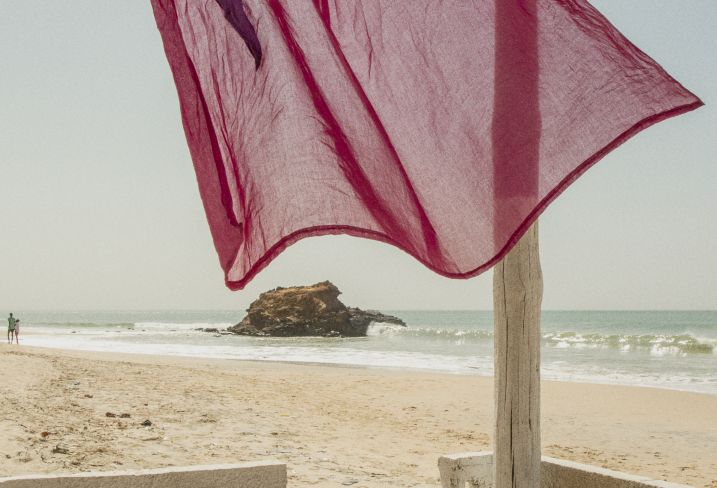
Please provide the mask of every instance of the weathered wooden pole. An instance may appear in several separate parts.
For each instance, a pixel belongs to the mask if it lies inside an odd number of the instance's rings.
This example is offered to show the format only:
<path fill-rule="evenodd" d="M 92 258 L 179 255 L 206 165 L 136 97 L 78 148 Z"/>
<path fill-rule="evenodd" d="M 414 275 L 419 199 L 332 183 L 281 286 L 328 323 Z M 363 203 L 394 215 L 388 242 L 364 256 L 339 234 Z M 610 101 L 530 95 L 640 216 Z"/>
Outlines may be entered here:
<path fill-rule="evenodd" d="M 494 270 L 495 358 L 495 391 L 494 488 L 540 488 L 540 445 L 540 315 L 542 296 L 542 277 L 538 252 L 538 226 L 536 221 Z M 492 146 L 494 163 L 495 200 L 494 217 L 495 243 L 503 246 L 512 236 L 514 222 L 527 216 L 539 202 L 539 159 L 541 126 L 539 96 L 538 19 L 535 0 L 495 0 L 495 74 Z"/>
<path fill-rule="evenodd" d="M 495 359 L 495 387 L 494 488 L 539 488 L 541 451 L 540 444 L 540 315 L 542 295 L 542 274 L 539 260 L 538 237 L 538 226 L 537 221 L 503 260 L 494 269 Z"/>

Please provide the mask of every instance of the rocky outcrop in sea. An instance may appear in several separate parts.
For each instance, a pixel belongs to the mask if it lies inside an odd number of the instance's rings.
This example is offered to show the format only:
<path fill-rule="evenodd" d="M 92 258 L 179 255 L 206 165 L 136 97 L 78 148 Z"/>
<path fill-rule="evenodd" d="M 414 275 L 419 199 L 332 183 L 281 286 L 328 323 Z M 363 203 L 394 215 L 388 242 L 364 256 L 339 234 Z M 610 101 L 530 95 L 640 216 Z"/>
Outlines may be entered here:
<path fill-rule="evenodd" d="M 371 322 L 379 322 L 405 326 L 404 322 L 398 317 L 387 315 L 377 311 L 366 311 L 344 305 L 338 298 L 341 292 L 329 280 L 309 286 L 301 286 L 284 288 L 280 287 L 261 294 L 259 298 L 251 304 L 244 319 L 238 324 L 226 330 L 241 335 L 286 337 L 301 336 L 350 337 L 365 336 Z"/>

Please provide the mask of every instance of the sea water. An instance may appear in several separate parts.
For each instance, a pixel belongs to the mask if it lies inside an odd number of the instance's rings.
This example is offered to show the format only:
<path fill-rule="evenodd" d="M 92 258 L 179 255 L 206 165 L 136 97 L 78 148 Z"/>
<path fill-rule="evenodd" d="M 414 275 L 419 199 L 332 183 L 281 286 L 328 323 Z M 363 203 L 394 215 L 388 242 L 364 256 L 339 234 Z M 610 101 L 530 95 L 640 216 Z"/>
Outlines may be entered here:
<path fill-rule="evenodd" d="M 406 328 L 385 324 L 371 324 L 366 338 L 262 338 L 212 334 L 196 330 L 200 328 L 224 328 L 238 322 L 244 314 L 234 311 L 156 311 L 48 312 L 16 311 L 16 316 L 22 319 L 21 344 L 68 349 L 251 360 L 319 363 L 422 370 L 460 374 L 493 375 L 492 313 L 485 311 L 385 311 L 403 319 L 408 324 Z M 542 379 L 647 386 L 717 394 L 717 311 L 543 311 L 542 316 Z"/>

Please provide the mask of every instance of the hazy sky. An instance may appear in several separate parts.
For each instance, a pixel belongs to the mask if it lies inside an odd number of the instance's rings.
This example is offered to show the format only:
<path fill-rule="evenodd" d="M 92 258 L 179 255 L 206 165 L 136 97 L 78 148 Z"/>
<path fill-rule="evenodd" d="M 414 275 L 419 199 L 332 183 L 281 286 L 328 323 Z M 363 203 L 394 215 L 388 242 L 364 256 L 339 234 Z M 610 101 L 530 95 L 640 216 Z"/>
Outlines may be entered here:
<path fill-rule="evenodd" d="M 388 309 L 491 309 L 491 273 L 469 280 L 450 280 L 434 274 L 405 254 L 384 244 L 348 237 L 309 238 L 288 249 L 243 292 L 226 291 L 202 209 L 180 121 L 177 97 L 148 0 L 100 1 L 0 0 L 0 312 L 25 309 L 183 309 L 244 308 L 260 291 L 279 285 L 306 284 L 329 278 L 341 288 L 347 304 Z M 546 309 L 717 309 L 717 35 L 717 0 L 601 0 L 593 2 L 619 29 L 707 103 L 706 107 L 648 129 L 593 167 L 543 214 L 540 230 Z"/>

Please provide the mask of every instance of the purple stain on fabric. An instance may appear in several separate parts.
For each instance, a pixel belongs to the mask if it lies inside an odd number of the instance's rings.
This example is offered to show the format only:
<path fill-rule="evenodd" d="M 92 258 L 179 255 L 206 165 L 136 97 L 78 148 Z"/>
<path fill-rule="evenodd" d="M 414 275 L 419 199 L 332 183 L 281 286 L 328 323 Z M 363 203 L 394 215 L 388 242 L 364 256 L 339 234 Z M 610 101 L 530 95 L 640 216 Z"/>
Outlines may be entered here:
<path fill-rule="evenodd" d="M 243 0 L 216 0 L 224 11 L 227 20 L 243 39 L 247 47 L 255 60 L 255 67 L 257 71 L 260 66 L 262 57 L 262 49 L 256 31 L 246 15 L 243 4 Z"/>

